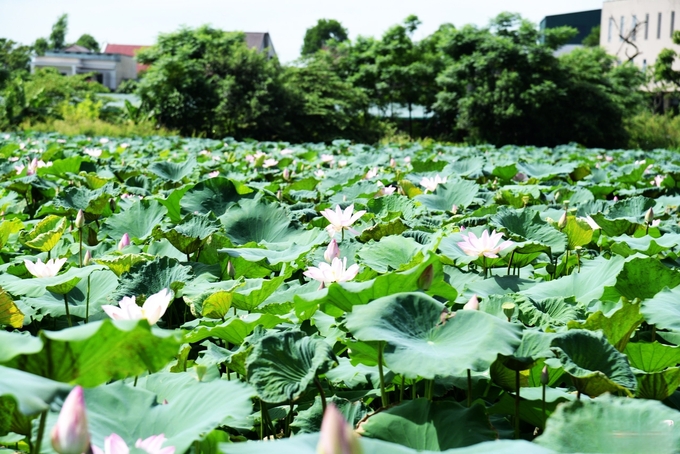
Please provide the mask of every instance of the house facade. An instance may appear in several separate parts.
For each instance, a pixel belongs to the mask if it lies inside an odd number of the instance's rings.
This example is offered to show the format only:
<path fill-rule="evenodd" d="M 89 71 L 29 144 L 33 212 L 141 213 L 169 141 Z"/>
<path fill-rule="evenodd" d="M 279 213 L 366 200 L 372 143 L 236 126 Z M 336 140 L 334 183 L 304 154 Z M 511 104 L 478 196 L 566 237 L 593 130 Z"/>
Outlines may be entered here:
<path fill-rule="evenodd" d="M 610 54 L 616 56 L 620 62 L 631 61 L 643 69 L 654 64 L 661 50 L 665 48 L 670 48 L 680 51 L 680 46 L 673 44 L 672 39 L 673 32 L 680 29 L 680 0 L 612 0 L 604 2 L 602 11 L 600 40 L 600 44 Z"/>

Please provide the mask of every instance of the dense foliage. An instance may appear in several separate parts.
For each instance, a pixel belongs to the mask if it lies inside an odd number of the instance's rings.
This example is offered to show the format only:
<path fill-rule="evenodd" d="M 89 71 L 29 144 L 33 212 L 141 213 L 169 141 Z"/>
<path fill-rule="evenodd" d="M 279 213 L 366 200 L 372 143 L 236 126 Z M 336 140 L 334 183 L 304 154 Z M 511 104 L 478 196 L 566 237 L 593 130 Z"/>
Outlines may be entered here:
<path fill-rule="evenodd" d="M 82 386 L 92 444 L 100 449 L 113 432 L 131 447 L 135 440 L 163 434 L 177 453 L 316 452 L 323 407 L 332 402 L 358 434 L 364 452 L 386 453 L 427 451 L 470 452 L 677 452 L 680 448 L 680 355 L 678 229 L 680 165 L 676 152 L 599 151 L 575 147 L 453 147 L 440 144 L 372 147 L 339 141 L 330 146 L 167 138 L 123 139 L 4 134 L 0 138 L 0 397 L 0 444 L 20 452 L 54 452 L 49 438 L 63 398 L 74 385 Z M 262 438 L 284 438 L 262 445 Z"/>

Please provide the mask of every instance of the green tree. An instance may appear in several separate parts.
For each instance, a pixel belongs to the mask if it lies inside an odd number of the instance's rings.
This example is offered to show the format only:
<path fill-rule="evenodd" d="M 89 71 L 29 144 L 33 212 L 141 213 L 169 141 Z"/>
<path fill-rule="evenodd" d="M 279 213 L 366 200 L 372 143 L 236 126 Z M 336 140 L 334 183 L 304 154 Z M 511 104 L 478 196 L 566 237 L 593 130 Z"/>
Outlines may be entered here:
<path fill-rule="evenodd" d="M 65 47 L 65 43 L 66 35 L 68 27 L 68 14 L 64 14 L 59 17 L 57 21 L 52 27 L 51 33 L 49 39 L 49 43 L 51 48 L 55 50 L 60 50 Z"/>
<path fill-rule="evenodd" d="M 590 33 L 583 39 L 582 44 L 588 47 L 594 47 L 599 46 L 601 29 L 601 25 L 597 25 L 591 29 Z"/>
<path fill-rule="evenodd" d="M 96 53 L 100 52 L 100 45 L 92 35 L 88 34 L 82 34 L 75 43 L 75 44 L 79 45 L 91 50 Z"/>
<path fill-rule="evenodd" d="M 348 40 L 348 34 L 346 29 L 337 20 L 331 19 L 319 19 L 316 25 L 307 29 L 305 34 L 301 53 L 303 56 L 312 54 L 323 48 L 330 39 L 335 40 L 337 42 L 342 42 Z"/>
<path fill-rule="evenodd" d="M 654 65 L 654 80 L 658 82 L 665 82 L 673 84 L 680 87 L 680 71 L 673 69 L 673 65 L 679 54 L 673 49 L 665 48 L 660 52 Z M 675 31 L 673 35 L 673 43 L 680 46 L 680 31 Z"/>
<path fill-rule="evenodd" d="M 438 80 L 441 88 L 435 106 L 441 124 L 448 125 L 450 135 L 476 142 L 489 142 L 494 144 L 541 145 L 551 146 L 574 141 L 590 146 L 614 147 L 626 145 L 623 119 L 629 109 L 639 105 L 638 88 L 643 80 L 642 74 L 632 65 L 614 66 L 614 60 L 598 48 L 582 49 L 560 59 L 553 56 L 553 51 L 573 36 L 576 30 L 563 27 L 539 31 L 534 25 L 517 15 L 505 13 L 497 17 L 487 30 L 468 26 L 450 33 L 440 47 L 449 60 Z"/>
<path fill-rule="evenodd" d="M 44 55 L 47 50 L 48 50 L 49 46 L 49 42 L 45 38 L 39 37 L 41 38 L 37 38 L 33 45 L 33 49 L 37 55 Z"/>
<path fill-rule="evenodd" d="M 28 46 L 20 45 L 13 41 L 5 38 L 0 38 L 0 89 L 1 91 L 11 78 L 20 73 L 27 74 L 29 69 L 30 55 L 31 48 Z"/>
<path fill-rule="evenodd" d="M 188 135 L 197 134 L 218 137 L 229 135 L 239 138 L 248 137 L 277 137 L 284 124 L 281 113 L 285 104 L 280 71 L 278 61 L 247 47 L 243 33 L 229 33 L 206 26 L 195 29 L 183 28 L 176 32 L 161 35 L 155 45 L 139 53 L 137 57 L 140 62 L 151 65 L 136 91 L 141 96 L 143 109 L 154 116 L 162 125 Z"/>

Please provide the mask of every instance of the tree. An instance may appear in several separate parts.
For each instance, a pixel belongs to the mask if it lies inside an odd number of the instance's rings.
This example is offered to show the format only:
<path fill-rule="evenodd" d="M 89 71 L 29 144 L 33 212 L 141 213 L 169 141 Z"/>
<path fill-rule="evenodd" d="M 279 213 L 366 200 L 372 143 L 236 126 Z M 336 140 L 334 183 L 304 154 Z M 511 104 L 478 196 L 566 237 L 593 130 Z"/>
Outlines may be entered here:
<path fill-rule="evenodd" d="M 591 29 L 590 33 L 582 40 L 582 44 L 587 47 L 594 47 L 599 46 L 601 30 L 601 26 L 597 25 Z"/>
<path fill-rule="evenodd" d="M 176 32 L 161 35 L 155 45 L 140 52 L 137 57 L 141 63 L 151 65 L 137 90 L 142 100 L 143 110 L 153 114 L 162 125 L 177 130 L 186 135 L 205 135 L 213 137 L 233 136 L 237 138 L 252 137 L 277 137 L 285 124 L 281 115 L 282 108 L 286 105 L 282 88 L 281 74 L 278 61 L 247 47 L 243 33 L 229 33 L 203 25 L 197 29 L 183 28 Z"/>
<path fill-rule="evenodd" d="M 330 39 L 335 40 L 337 42 L 342 42 L 348 40 L 348 34 L 346 29 L 337 20 L 331 19 L 319 19 L 316 25 L 308 29 L 305 34 L 301 53 L 303 56 L 312 54 L 323 48 Z"/>
<path fill-rule="evenodd" d="M 660 52 L 654 65 L 654 80 L 657 82 L 667 82 L 673 84 L 677 87 L 680 87 L 680 71 L 673 69 L 673 65 L 678 54 L 675 50 L 666 48 Z M 673 43 L 680 46 L 680 31 L 675 31 L 673 35 Z"/>
<path fill-rule="evenodd" d="M 49 39 L 49 43 L 52 49 L 57 50 L 62 50 L 65 46 L 65 40 L 68 27 L 68 15 L 63 13 L 58 19 L 56 23 L 52 26 L 52 30 Z"/>
<path fill-rule="evenodd" d="M 7 84 L 12 77 L 20 73 L 27 74 L 29 69 L 30 55 L 31 48 L 28 46 L 20 45 L 13 41 L 5 38 L 0 38 L 0 91 Z"/>
<path fill-rule="evenodd" d="M 45 38 L 39 37 L 41 38 L 37 38 L 33 45 L 33 49 L 37 55 L 44 55 L 47 50 L 49 47 L 49 43 Z"/>
<path fill-rule="evenodd" d="M 563 27 L 545 30 L 542 42 L 540 33 L 534 25 L 517 15 L 505 13 L 497 17 L 488 29 L 480 29 L 470 26 L 451 32 L 440 46 L 449 59 L 446 68 L 437 79 L 441 89 L 437 96 L 435 110 L 441 123 L 449 125 L 449 134 L 459 139 L 496 144 L 537 145 L 552 146 L 573 141 L 589 146 L 613 147 L 626 145 L 622 118 L 639 102 L 638 89 L 643 80 L 642 74 L 632 64 L 614 67 L 614 58 L 609 56 L 600 48 L 581 49 L 560 59 L 553 56 L 553 51 L 573 36 L 576 30 Z"/>
<path fill-rule="evenodd" d="M 100 51 L 100 46 L 93 36 L 89 34 L 82 34 L 74 44 L 79 45 L 91 50 L 94 52 L 99 53 Z"/>

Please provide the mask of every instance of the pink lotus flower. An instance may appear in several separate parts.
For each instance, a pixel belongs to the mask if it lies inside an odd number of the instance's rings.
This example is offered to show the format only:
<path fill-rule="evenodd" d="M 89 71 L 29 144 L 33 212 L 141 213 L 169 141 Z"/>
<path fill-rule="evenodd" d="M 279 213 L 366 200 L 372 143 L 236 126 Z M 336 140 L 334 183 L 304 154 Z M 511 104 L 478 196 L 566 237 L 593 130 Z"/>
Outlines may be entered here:
<path fill-rule="evenodd" d="M 51 259 L 44 263 L 39 258 L 35 264 L 28 260 L 24 260 L 24 263 L 29 273 L 38 278 L 51 277 L 56 276 L 67 259 L 66 258 L 56 259 Z"/>
<path fill-rule="evenodd" d="M 56 423 L 52 430 L 51 437 L 51 442 L 54 450 L 60 454 L 81 454 L 86 452 L 90 444 L 90 440 L 86 415 L 83 391 L 82 387 L 76 386 L 69 394 L 64 403 L 60 412 Z"/>
<path fill-rule="evenodd" d="M 420 185 L 424 187 L 426 191 L 434 192 L 439 184 L 447 183 L 447 178 L 445 177 L 443 178 L 438 174 L 433 178 L 424 177 L 420 182 Z"/>
<path fill-rule="evenodd" d="M 503 237 L 502 233 L 496 233 L 495 230 L 490 234 L 486 229 L 479 239 L 473 232 L 469 232 L 464 238 L 463 241 L 457 243 L 464 253 L 470 256 L 494 258 L 497 258 L 500 251 L 512 246 L 514 243 L 511 241 L 505 241 L 499 244 L 498 243 Z"/>
<path fill-rule="evenodd" d="M 170 302 L 173 298 L 173 294 L 169 289 L 165 288 L 159 292 L 149 296 L 141 307 L 136 302 L 136 296 L 124 297 L 119 303 L 119 307 L 112 305 L 103 305 L 102 308 L 113 320 L 137 320 L 146 319 L 150 325 L 156 324 L 166 311 Z"/>
<path fill-rule="evenodd" d="M 331 223 L 326 229 L 332 239 L 336 233 L 348 230 L 355 235 L 360 233 L 359 232 L 351 228 L 352 224 L 365 214 L 366 210 L 361 210 L 354 213 L 354 205 L 352 204 L 343 211 L 338 204 L 333 212 L 329 207 L 320 213 Z"/>
<path fill-rule="evenodd" d="M 360 265 L 354 264 L 348 268 L 346 267 L 347 259 L 346 257 L 341 260 L 339 257 L 335 257 L 330 264 L 323 262 L 319 263 L 319 267 L 311 267 L 302 274 L 321 283 L 321 288 L 325 287 L 328 284 L 335 282 L 345 282 L 353 279 L 358 273 Z"/>
<path fill-rule="evenodd" d="M 332 262 L 334 258 L 339 258 L 340 254 L 339 247 L 337 241 L 334 239 L 332 239 L 324 253 L 324 258 L 326 262 L 330 263 Z"/>
<path fill-rule="evenodd" d="M 317 454 L 361 454 L 362 450 L 359 443 L 359 439 L 347 422 L 342 414 L 333 404 L 329 404 L 324 413 L 317 450 Z"/>
<path fill-rule="evenodd" d="M 150 454 L 174 454 L 175 450 L 175 447 L 160 448 L 166 439 L 164 433 L 146 438 L 145 440 L 138 439 L 134 446 Z M 105 438 L 104 450 L 101 449 L 93 445 L 92 448 L 93 454 L 129 454 L 129 448 L 123 439 L 118 434 L 112 433 L 111 435 Z"/>
<path fill-rule="evenodd" d="M 463 310 L 479 310 L 479 301 L 476 294 L 474 294 L 467 303 L 463 306 Z"/>
<path fill-rule="evenodd" d="M 368 180 L 373 178 L 377 176 L 378 172 L 378 168 L 376 167 L 375 167 L 366 172 L 364 179 Z"/>
<path fill-rule="evenodd" d="M 278 165 L 278 160 L 271 158 L 264 160 L 261 167 L 268 168 Z"/>
<path fill-rule="evenodd" d="M 117 247 L 119 251 L 121 251 L 126 247 L 130 245 L 130 238 L 127 232 L 122 237 Z"/>

